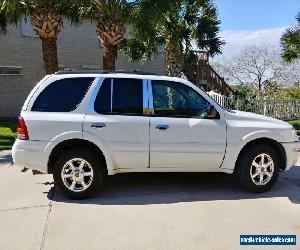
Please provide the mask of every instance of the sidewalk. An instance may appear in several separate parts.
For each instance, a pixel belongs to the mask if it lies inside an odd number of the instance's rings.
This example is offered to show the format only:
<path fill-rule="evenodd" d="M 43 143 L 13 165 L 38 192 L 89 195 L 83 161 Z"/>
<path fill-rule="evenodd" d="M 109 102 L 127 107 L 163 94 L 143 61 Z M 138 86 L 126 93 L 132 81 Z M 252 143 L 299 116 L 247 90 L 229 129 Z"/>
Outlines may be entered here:
<path fill-rule="evenodd" d="M 49 208 L 50 200 L 48 199 L 49 185 L 44 185 L 48 182 L 52 182 L 52 176 L 48 175 L 37 175 L 33 176 L 31 171 L 21 172 L 21 168 L 9 164 L 0 166 L 0 220 L 1 224 L 0 231 L 0 249 L 40 249 L 46 222 L 50 207 Z"/>
<path fill-rule="evenodd" d="M 275 187 L 269 192 L 262 194 L 249 193 L 242 190 L 231 176 L 220 174 L 161 174 L 125 174 L 108 177 L 102 190 L 94 198 L 81 201 L 69 201 L 53 190 L 52 175 L 32 175 L 31 171 L 21 172 L 21 168 L 7 164 L 0 167 L 0 243 L 1 249 L 103 249 L 241 249 L 239 242 L 239 234 L 296 234 L 300 238 L 300 184 L 300 167 L 296 167 L 286 173 L 282 173 Z M 278 249 L 278 247 L 268 247 L 268 249 Z M 299 242 L 297 247 L 289 247 L 289 249 L 297 249 Z M 252 249 L 243 246 L 242 249 Z"/>

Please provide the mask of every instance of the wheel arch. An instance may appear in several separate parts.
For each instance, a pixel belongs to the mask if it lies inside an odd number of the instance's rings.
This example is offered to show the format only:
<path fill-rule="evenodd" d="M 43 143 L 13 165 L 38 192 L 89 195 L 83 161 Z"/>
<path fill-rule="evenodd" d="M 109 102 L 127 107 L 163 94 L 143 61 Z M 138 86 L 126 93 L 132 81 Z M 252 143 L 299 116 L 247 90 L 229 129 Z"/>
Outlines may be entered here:
<path fill-rule="evenodd" d="M 100 158 L 103 162 L 105 167 L 105 171 L 107 174 L 108 169 L 107 165 L 107 160 L 102 150 L 95 144 L 94 143 L 87 140 L 81 139 L 69 139 L 61 142 L 56 145 L 52 150 L 49 156 L 47 165 L 48 171 L 49 174 L 53 174 L 54 168 L 55 163 L 58 158 L 59 154 L 63 151 L 68 149 L 78 147 L 88 149 L 90 150 L 100 157 Z"/>
<path fill-rule="evenodd" d="M 247 149 L 252 146 L 256 144 L 263 144 L 268 145 L 271 147 L 278 153 L 280 162 L 280 168 L 281 170 L 285 170 L 287 163 L 287 158 L 285 150 L 281 143 L 273 139 L 265 137 L 260 137 L 262 138 L 257 138 L 250 141 L 245 144 L 239 153 L 237 159 L 235 163 L 235 170 L 238 168 L 236 168 L 240 158 Z"/>

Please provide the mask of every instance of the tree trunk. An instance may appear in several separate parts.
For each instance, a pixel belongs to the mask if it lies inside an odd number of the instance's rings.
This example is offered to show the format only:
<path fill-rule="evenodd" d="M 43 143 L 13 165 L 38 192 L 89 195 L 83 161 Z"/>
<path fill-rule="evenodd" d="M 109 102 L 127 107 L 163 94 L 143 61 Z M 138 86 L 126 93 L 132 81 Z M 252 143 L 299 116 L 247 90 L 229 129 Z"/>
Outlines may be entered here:
<path fill-rule="evenodd" d="M 46 74 L 52 74 L 58 71 L 58 67 L 57 50 L 57 42 L 56 44 L 57 39 L 55 38 L 42 38 L 42 43 L 43 57 Z"/>
<path fill-rule="evenodd" d="M 183 72 L 184 62 L 183 50 L 182 45 L 173 39 L 171 39 L 166 41 L 165 48 L 165 70 L 167 75 L 176 77 L 177 76 L 182 72 Z"/>
<path fill-rule="evenodd" d="M 262 82 L 261 77 L 258 77 L 258 84 L 259 92 L 261 92 L 262 88 Z"/>
<path fill-rule="evenodd" d="M 104 45 L 103 64 L 103 70 L 114 71 L 115 71 L 115 64 L 116 58 L 117 46 L 110 45 L 106 45 L 105 47 Z"/>

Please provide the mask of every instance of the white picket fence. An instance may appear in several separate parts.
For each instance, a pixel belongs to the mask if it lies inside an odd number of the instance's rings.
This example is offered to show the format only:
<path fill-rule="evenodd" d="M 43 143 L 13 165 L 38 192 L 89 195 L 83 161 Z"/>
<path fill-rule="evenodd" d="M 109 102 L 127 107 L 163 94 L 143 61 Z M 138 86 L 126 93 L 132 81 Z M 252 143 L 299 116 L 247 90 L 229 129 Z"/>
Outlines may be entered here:
<path fill-rule="evenodd" d="M 298 99 L 281 100 L 271 99 L 263 99 L 243 100 L 239 99 L 237 100 L 233 98 L 224 96 L 212 91 L 207 93 L 217 102 L 223 107 L 228 109 L 244 111 L 251 112 L 264 115 L 283 120 L 295 120 L 300 119 L 300 100 Z"/>

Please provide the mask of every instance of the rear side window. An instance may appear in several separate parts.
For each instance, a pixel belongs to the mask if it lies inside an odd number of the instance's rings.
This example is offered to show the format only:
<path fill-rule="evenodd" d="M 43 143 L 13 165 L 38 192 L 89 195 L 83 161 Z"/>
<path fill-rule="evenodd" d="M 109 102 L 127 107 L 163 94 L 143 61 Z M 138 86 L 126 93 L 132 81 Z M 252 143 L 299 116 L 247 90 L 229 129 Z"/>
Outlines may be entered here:
<path fill-rule="evenodd" d="M 105 79 L 103 82 L 95 101 L 94 108 L 97 113 L 104 114 L 134 115 L 138 115 L 143 114 L 143 87 L 142 80 L 138 79 L 116 78 L 114 79 Z"/>
<path fill-rule="evenodd" d="M 32 107 L 31 111 L 48 112 L 69 112 L 75 110 L 81 102 L 93 81 L 94 81 L 94 78 L 65 78 L 67 79 L 62 79 L 54 82 L 47 86 L 40 94 L 35 101 Z"/>
<path fill-rule="evenodd" d="M 94 104 L 94 108 L 97 113 L 104 114 L 110 114 L 111 112 L 111 79 L 106 78 L 103 82 L 100 89 L 98 93 Z"/>
<path fill-rule="evenodd" d="M 143 88 L 142 81 L 138 79 L 114 79 L 113 82 L 113 90 L 112 109 L 112 113 L 123 114 L 142 114 L 143 112 Z"/>

